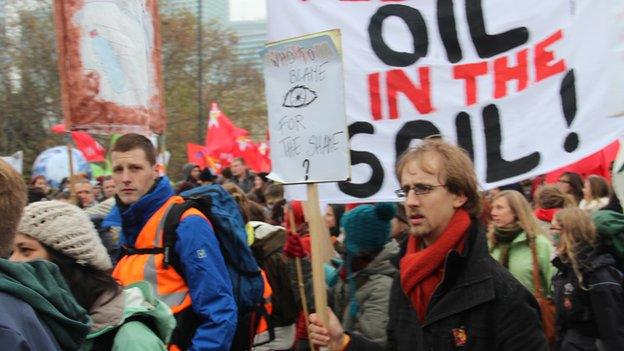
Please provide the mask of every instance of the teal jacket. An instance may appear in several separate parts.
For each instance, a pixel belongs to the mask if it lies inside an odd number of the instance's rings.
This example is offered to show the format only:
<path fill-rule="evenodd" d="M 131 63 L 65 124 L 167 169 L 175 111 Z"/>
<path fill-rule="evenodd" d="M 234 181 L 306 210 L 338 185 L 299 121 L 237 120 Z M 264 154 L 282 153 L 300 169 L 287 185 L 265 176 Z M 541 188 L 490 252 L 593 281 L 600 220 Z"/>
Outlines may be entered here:
<path fill-rule="evenodd" d="M 111 298 L 105 296 L 97 301 L 90 312 L 93 320 L 93 325 L 82 350 L 91 350 L 96 346 L 112 342 L 111 350 L 115 351 L 132 350 L 144 351 L 161 350 L 166 350 L 166 345 L 175 327 L 176 322 L 170 309 L 165 303 L 155 298 L 151 285 L 144 280 L 125 287 L 121 293 Z M 144 321 L 148 321 L 154 330 L 149 327 Z M 99 300 L 105 302 L 100 305 Z"/>
<path fill-rule="evenodd" d="M 54 349 L 58 347 L 64 350 L 78 350 L 85 338 L 89 330 L 89 318 L 86 311 L 77 303 L 66 284 L 57 266 L 51 262 L 40 260 L 23 263 L 15 263 L 0 258 L 0 289 L 2 308 L 0 315 L 0 348 L 8 350 L 16 346 L 21 350 L 36 349 Z M 27 326 L 26 330 L 20 330 L 12 327 Z M 12 302 L 8 300 L 7 296 L 14 298 Z M 52 334 L 54 341 L 47 335 Z"/>
<path fill-rule="evenodd" d="M 522 233 L 510 244 L 509 255 L 509 270 L 515 278 L 534 294 L 535 290 L 532 274 L 532 256 L 526 234 Z M 537 257 L 540 270 L 541 283 L 546 296 L 551 296 L 552 292 L 551 285 L 551 279 L 556 272 L 551 262 L 553 256 L 554 248 L 549 239 L 542 235 L 536 235 L 536 241 Z M 499 247 L 494 247 L 491 253 L 492 257 L 498 261 L 500 260 L 501 251 Z"/>

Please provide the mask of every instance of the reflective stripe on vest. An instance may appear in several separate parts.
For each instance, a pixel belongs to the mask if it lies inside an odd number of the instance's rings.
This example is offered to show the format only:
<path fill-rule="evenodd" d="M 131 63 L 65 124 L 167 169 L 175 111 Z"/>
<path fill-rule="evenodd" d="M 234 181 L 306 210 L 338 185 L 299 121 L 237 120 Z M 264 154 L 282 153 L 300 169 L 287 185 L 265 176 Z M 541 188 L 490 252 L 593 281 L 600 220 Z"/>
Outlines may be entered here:
<path fill-rule="evenodd" d="M 263 296 L 264 306 L 267 313 L 270 316 L 272 313 L 273 308 L 271 299 L 272 297 L 272 289 L 266 276 L 264 270 L 261 270 L 261 274 L 264 282 L 264 289 Z M 268 324 L 265 318 L 261 317 L 258 323 L 258 326 L 256 330 L 256 334 L 259 334 L 268 330 Z"/>
<path fill-rule="evenodd" d="M 124 286 L 143 280 L 148 281 L 154 288 L 157 297 L 168 305 L 175 314 L 191 306 L 191 299 L 189 290 L 184 280 L 171 265 L 166 270 L 163 266 L 164 253 L 157 254 L 146 254 L 126 255 L 117 263 L 112 275 Z M 147 222 L 138 235 L 134 247 L 138 249 L 154 248 L 163 246 L 164 222 L 173 204 L 184 203 L 184 198 L 177 196 L 173 196 L 160 208 L 154 214 Z M 182 214 L 180 221 L 190 215 L 197 215 L 206 218 L 200 211 L 192 208 Z"/>

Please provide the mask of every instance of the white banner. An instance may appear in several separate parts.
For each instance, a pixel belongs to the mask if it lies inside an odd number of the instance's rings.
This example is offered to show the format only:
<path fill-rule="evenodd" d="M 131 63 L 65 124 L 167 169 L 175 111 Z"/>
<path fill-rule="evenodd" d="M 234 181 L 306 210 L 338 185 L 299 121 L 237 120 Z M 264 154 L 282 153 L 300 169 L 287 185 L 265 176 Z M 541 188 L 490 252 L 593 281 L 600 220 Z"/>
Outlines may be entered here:
<path fill-rule="evenodd" d="M 270 140 L 272 169 L 269 178 L 286 184 L 299 183 L 310 183 L 343 181 L 349 179 L 349 149 L 345 113 L 344 81 L 341 55 L 337 47 L 340 41 L 340 31 L 330 31 L 268 45 L 263 56 Z"/>
<path fill-rule="evenodd" d="M 346 109 L 351 148 L 352 181 L 320 185 L 320 199 L 331 202 L 396 200 L 393 190 L 399 187 L 393 168 L 397 157 L 411 145 L 430 135 L 439 134 L 465 148 L 473 158 L 477 174 L 484 189 L 529 178 L 574 162 L 602 148 L 620 136 L 624 130 L 624 118 L 613 116 L 623 110 L 624 97 L 616 95 L 624 89 L 624 80 L 620 79 L 624 65 L 622 45 L 624 3 L 619 0 L 579 0 L 415 1 L 320 1 L 268 0 L 269 42 L 339 27 L 342 33 L 346 96 Z"/>
<path fill-rule="evenodd" d="M 1 156 L 0 159 L 1 159 L 6 162 L 10 165 L 21 174 L 23 173 L 23 152 L 21 151 L 17 151 L 17 152 L 10 156 Z"/>

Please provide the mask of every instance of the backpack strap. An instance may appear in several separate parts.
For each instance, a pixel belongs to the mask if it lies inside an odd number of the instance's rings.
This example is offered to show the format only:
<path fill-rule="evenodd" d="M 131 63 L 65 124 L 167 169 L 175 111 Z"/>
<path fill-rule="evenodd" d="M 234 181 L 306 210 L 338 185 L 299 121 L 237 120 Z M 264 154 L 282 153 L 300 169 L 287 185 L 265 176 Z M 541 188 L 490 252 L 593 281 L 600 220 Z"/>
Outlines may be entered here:
<path fill-rule="evenodd" d="M 184 201 L 186 202 L 173 204 L 164 219 L 163 232 L 163 254 L 164 252 L 163 266 L 166 270 L 171 265 L 177 272 L 181 273 L 181 264 L 178 256 L 174 254 L 174 247 L 177 240 L 177 235 L 176 231 L 184 212 L 193 207 L 191 201 Z"/>

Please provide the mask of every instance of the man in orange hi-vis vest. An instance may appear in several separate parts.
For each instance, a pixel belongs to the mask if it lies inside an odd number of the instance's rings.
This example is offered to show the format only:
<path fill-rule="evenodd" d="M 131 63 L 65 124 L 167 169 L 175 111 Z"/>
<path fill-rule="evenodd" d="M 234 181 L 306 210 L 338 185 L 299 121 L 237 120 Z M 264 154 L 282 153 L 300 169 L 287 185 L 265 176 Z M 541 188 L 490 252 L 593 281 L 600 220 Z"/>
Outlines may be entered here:
<path fill-rule="evenodd" d="M 169 305 L 178 323 L 168 350 L 229 350 L 236 329 L 237 319 L 237 307 L 233 297 L 231 283 L 217 239 L 210 223 L 198 210 L 192 208 L 184 212 L 176 230 L 177 238 L 173 252 L 165 252 L 163 240 L 164 219 L 173 204 L 184 202 L 181 197 L 175 196 L 167 176 L 160 177 L 157 170 L 154 147 L 148 139 L 138 134 L 126 134 L 118 139 L 112 149 L 113 177 L 117 190 L 116 201 L 122 224 L 120 240 L 123 255 L 114 269 L 113 276 L 124 285 L 144 280 L 152 284 L 157 297 Z M 163 265 L 165 254 L 176 258 L 178 265 Z"/>

